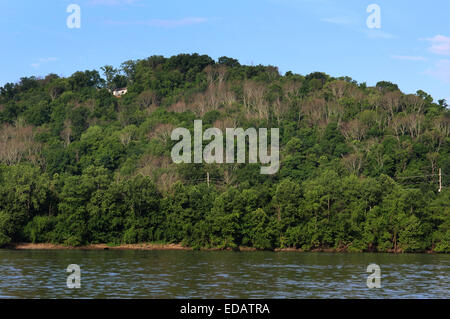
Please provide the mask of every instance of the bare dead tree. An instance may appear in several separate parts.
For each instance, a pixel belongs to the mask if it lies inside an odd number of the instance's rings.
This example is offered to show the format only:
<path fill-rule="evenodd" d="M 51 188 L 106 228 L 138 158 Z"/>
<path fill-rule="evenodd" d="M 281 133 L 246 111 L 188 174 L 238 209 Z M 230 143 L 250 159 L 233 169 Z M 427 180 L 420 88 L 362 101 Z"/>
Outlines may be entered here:
<path fill-rule="evenodd" d="M 35 140 L 36 131 L 32 126 L 26 125 L 20 121 L 16 121 L 14 126 L 6 124 L 0 129 L 0 161 L 8 165 L 13 165 L 18 163 L 23 160 L 27 160 L 34 164 L 38 165 L 43 163 L 41 153 L 41 143 Z"/>
<path fill-rule="evenodd" d="M 362 168 L 363 160 L 363 155 L 360 153 L 354 153 L 343 156 L 343 163 L 350 173 L 352 173 L 358 176 Z"/>
<path fill-rule="evenodd" d="M 426 154 L 426 157 L 430 163 L 431 169 L 431 174 L 435 174 L 435 173 L 437 166 L 437 161 L 439 157 L 439 153 L 434 152 Z"/>
<path fill-rule="evenodd" d="M 267 102 L 264 97 L 266 91 L 266 87 L 264 85 L 256 83 L 252 81 L 245 81 L 243 87 L 243 103 L 246 110 L 246 114 L 250 116 L 255 113 L 259 119 L 268 119 L 269 113 L 269 106 Z"/>
<path fill-rule="evenodd" d="M 344 112 L 344 108 L 343 107 L 340 103 L 336 102 L 328 102 L 326 105 L 326 117 L 327 125 L 331 120 L 335 120 L 337 122 L 338 126 L 340 125 L 341 117 Z"/>
<path fill-rule="evenodd" d="M 170 157 L 164 156 L 156 156 L 149 154 L 144 154 L 138 162 L 137 173 L 144 176 L 148 176 L 156 181 L 158 172 L 162 170 L 169 170 L 171 163 Z"/>
<path fill-rule="evenodd" d="M 156 179 L 156 185 L 159 191 L 164 193 L 168 191 L 172 186 L 175 183 L 180 180 L 180 178 L 176 172 L 168 171 L 170 172 L 164 172 L 159 176 Z"/>
<path fill-rule="evenodd" d="M 218 92 L 217 87 L 215 84 L 211 84 L 213 85 L 209 86 L 204 94 L 205 96 L 207 108 L 209 110 L 217 110 L 220 104 L 220 100 L 218 96 Z"/>
<path fill-rule="evenodd" d="M 214 127 L 218 128 L 222 130 L 222 132 L 226 132 L 226 128 L 237 128 L 239 124 L 238 123 L 237 119 L 233 118 L 225 118 L 227 119 L 216 120 L 214 123 Z"/>
<path fill-rule="evenodd" d="M 327 112 L 326 103 L 325 99 L 313 97 L 306 100 L 302 107 L 302 111 L 303 111 L 307 118 L 308 123 L 312 126 L 318 125 L 322 126 L 327 124 Z"/>
<path fill-rule="evenodd" d="M 235 174 L 237 167 L 235 164 L 227 164 L 225 167 L 223 174 L 224 181 L 225 185 L 231 185 L 235 183 L 236 179 L 236 174 Z"/>
<path fill-rule="evenodd" d="M 357 119 L 354 119 L 341 125 L 341 132 L 347 141 L 356 140 L 360 141 L 363 140 L 368 130 L 368 127 L 363 123 Z"/>
<path fill-rule="evenodd" d="M 155 129 L 151 131 L 148 135 L 149 138 L 155 138 L 162 142 L 165 146 L 166 145 L 168 144 L 170 139 L 171 133 L 175 127 L 171 124 L 158 124 Z"/>
<path fill-rule="evenodd" d="M 139 94 L 137 101 L 140 107 L 144 109 L 147 108 L 149 108 L 152 104 L 156 104 L 156 97 L 155 93 L 149 90 L 148 90 Z"/>
<path fill-rule="evenodd" d="M 275 117 L 276 117 L 278 125 L 280 125 L 282 119 L 284 114 L 285 114 L 288 109 L 288 106 L 286 102 L 282 101 L 281 100 L 278 96 L 272 104 L 272 105 Z"/>
<path fill-rule="evenodd" d="M 388 127 L 390 123 L 390 122 L 396 113 L 400 110 L 400 102 L 402 94 L 402 93 L 398 91 L 393 91 L 395 92 L 389 92 L 383 95 L 381 99 L 381 105 L 383 109 L 387 112 L 388 116 Z"/>
<path fill-rule="evenodd" d="M 66 119 L 64 123 L 64 127 L 62 131 L 61 130 L 60 135 L 64 142 L 64 146 L 66 147 L 70 144 L 71 140 L 72 132 L 72 124 L 70 119 Z"/>
<path fill-rule="evenodd" d="M 119 138 L 121 142 L 125 147 L 131 142 L 132 138 L 132 132 L 126 131 L 124 131 L 120 133 Z"/>
<path fill-rule="evenodd" d="M 168 108 L 170 112 L 171 111 L 179 113 L 185 112 L 187 109 L 186 103 L 184 101 L 180 100 L 173 104 Z"/>
<path fill-rule="evenodd" d="M 405 125 L 406 125 L 412 139 L 420 137 L 421 132 L 422 130 L 422 125 L 424 118 L 424 116 L 420 114 L 413 113 L 405 116 Z"/>
<path fill-rule="evenodd" d="M 434 120 L 433 123 L 432 129 L 430 133 L 433 141 L 436 146 L 436 152 L 439 152 L 441 146 L 447 137 L 448 138 L 450 135 L 450 118 L 442 116 Z"/>
<path fill-rule="evenodd" d="M 392 128 L 397 139 L 399 141 L 401 136 L 403 136 L 407 131 L 407 125 L 406 120 L 404 115 L 396 115 L 391 121 L 390 127 Z"/>
<path fill-rule="evenodd" d="M 191 110 L 198 116 L 203 116 L 207 111 L 207 102 L 204 94 L 200 93 L 198 93 L 193 96 L 191 102 L 190 100 L 188 105 L 187 103 L 187 109 Z"/>
<path fill-rule="evenodd" d="M 413 113 L 419 114 L 423 114 L 424 109 L 425 105 L 425 101 L 417 95 L 410 94 L 403 97 L 401 105 L 402 105 L 402 110 L 410 109 Z"/>
<path fill-rule="evenodd" d="M 226 73 L 227 75 L 227 69 L 224 65 L 220 65 L 216 67 L 217 69 L 217 78 L 218 86 L 219 88 L 224 84 Z"/>
<path fill-rule="evenodd" d="M 222 85 L 221 87 L 219 84 L 219 100 L 226 106 L 230 106 L 234 104 L 237 100 L 236 98 L 236 94 L 229 88 L 229 86 Z"/>
<path fill-rule="evenodd" d="M 218 75 L 217 68 L 211 65 L 208 65 L 204 70 L 204 71 L 206 75 L 207 83 L 208 87 L 210 87 L 215 84 L 214 83 Z"/>
<path fill-rule="evenodd" d="M 338 100 L 345 96 L 346 92 L 350 86 L 348 82 L 340 80 L 336 80 L 332 82 L 330 82 L 327 86 L 327 87 L 331 92 L 337 101 Z"/>

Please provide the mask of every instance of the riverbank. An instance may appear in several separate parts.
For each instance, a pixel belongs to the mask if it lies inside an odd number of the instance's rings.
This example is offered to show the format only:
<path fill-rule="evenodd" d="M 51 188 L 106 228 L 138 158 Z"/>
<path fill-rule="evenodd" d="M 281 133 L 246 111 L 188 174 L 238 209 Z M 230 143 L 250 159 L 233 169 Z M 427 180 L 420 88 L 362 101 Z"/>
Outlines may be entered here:
<path fill-rule="evenodd" d="M 5 248 L 13 250 L 91 250 L 193 250 L 195 248 L 183 246 L 180 244 L 146 243 L 112 245 L 110 244 L 93 244 L 78 246 L 70 246 L 47 243 L 10 243 Z M 255 251 L 259 250 L 253 247 L 240 246 L 234 249 L 230 248 L 200 248 L 197 250 L 208 251 L 234 250 L 237 251 Z M 306 252 L 299 248 L 275 248 L 273 252 Z M 310 252 L 346 252 L 339 249 L 315 249 Z"/>
<path fill-rule="evenodd" d="M 129 244 L 112 245 L 110 244 L 92 244 L 80 246 L 69 246 L 46 243 L 11 243 L 3 248 L 14 250 L 196 250 L 193 248 L 184 246 L 180 244 L 149 243 Z M 352 253 L 344 248 L 335 249 L 333 248 L 318 248 L 307 251 L 300 248 L 275 248 L 272 252 L 314 252 L 337 253 Z M 251 247 L 240 246 L 235 249 L 229 248 L 224 249 L 222 248 L 203 248 L 197 249 L 203 251 L 218 251 L 225 250 L 232 251 L 230 250 L 246 252 L 247 251 L 258 251 L 258 249 Z M 406 253 L 398 249 L 396 252 L 392 249 L 383 253 L 398 254 Z M 432 254 L 440 253 L 430 250 L 420 252 L 416 252 L 414 253 Z"/>
<path fill-rule="evenodd" d="M 66 250 L 70 249 L 77 250 L 192 250 L 192 248 L 186 247 L 179 244 L 165 244 L 153 243 L 131 244 L 112 245 L 102 244 L 93 244 L 82 246 L 69 246 L 59 245 L 48 243 L 11 243 L 5 248 L 15 250 Z"/>

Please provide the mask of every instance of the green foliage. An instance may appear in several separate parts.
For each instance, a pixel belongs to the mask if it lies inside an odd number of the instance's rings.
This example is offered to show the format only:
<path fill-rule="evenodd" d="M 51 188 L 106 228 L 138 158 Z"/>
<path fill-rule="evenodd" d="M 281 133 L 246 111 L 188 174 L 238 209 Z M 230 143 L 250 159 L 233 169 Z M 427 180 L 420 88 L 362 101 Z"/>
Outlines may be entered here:
<path fill-rule="evenodd" d="M 390 92 L 394 91 L 398 91 L 399 89 L 397 85 L 397 84 L 392 83 L 388 81 L 381 81 L 376 84 L 376 88 L 380 89 L 381 90 Z"/>
<path fill-rule="evenodd" d="M 391 82 L 381 81 L 371 88 L 348 77 L 334 78 L 322 72 L 315 72 L 304 76 L 288 71 L 283 77 L 275 66 L 241 65 L 238 60 L 224 56 L 215 61 L 206 55 L 181 54 L 171 57 L 153 56 L 146 59 L 123 62 L 119 69 L 108 65 L 101 68 L 104 79 L 97 70 L 78 71 L 66 79 L 50 73 L 46 78 L 24 77 L 17 83 L 6 83 L 0 90 L 0 247 L 18 241 L 59 243 L 72 246 L 94 243 L 110 244 L 152 242 L 181 243 L 198 249 L 203 247 L 236 248 L 240 246 L 268 249 L 294 247 L 306 250 L 331 249 L 352 251 L 419 252 L 427 250 L 450 253 L 450 222 L 448 178 L 450 173 L 449 110 L 445 99 L 435 103 L 430 95 L 420 90 L 415 94 L 405 95 Z M 185 127 L 192 131 L 194 119 L 202 119 L 204 127 L 280 128 L 280 171 L 272 176 L 260 175 L 260 164 L 173 164 L 170 159 L 170 151 L 175 142 L 169 138 L 174 127 Z M 129 92 L 117 99 L 110 90 L 126 86 Z M 438 169 L 442 170 L 442 191 L 438 191 Z"/>

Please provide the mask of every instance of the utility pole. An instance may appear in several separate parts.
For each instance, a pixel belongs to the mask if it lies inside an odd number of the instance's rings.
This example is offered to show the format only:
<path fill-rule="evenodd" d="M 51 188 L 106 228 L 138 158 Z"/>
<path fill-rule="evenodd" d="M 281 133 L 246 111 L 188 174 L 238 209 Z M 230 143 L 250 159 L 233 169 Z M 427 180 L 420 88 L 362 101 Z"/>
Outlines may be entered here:
<path fill-rule="evenodd" d="M 207 182 L 208 188 L 210 185 L 210 183 L 209 172 L 207 172 Z"/>
<path fill-rule="evenodd" d="M 442 179 L 441 168 L 439 168 L 439 192 L 441 192 L 442 188 Z"/>

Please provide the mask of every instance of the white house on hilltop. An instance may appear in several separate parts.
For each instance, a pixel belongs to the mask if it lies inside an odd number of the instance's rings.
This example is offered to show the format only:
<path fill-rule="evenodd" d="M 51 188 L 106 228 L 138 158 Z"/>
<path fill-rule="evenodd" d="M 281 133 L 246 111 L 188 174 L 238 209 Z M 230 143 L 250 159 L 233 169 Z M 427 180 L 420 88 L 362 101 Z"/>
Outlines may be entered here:
<path fill-rule="evenodd" d="M 119 97 L 127 93 L 127 89 L 126 87 L 124 88 L 118 88 L 113 90 L 113 95 L 117 97 Z"/>

